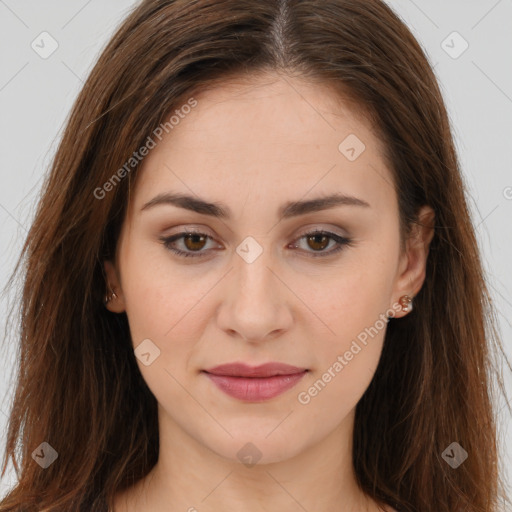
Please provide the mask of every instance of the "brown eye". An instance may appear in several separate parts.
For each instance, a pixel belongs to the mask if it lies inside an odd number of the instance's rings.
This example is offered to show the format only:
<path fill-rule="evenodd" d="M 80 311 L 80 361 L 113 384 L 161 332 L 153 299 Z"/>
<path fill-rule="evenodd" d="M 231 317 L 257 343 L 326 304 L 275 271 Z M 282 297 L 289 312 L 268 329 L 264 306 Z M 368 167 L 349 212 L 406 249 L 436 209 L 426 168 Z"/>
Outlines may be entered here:
<path fill-rule="evenodd" d="M 185 246 L 188 250 L 195 251 L 200 251 L 206 244 L 206 239 L 209 238 L 205 235 L 193 233 L 188 233 L 183 237 L 183 241 Z"/>
<path fill-rule="evenodd" d="M 330 237 L 329 237 L 324 234 L 315 234 L 307 236 L 307 241 L 310 247 L 316 251 L 322 251 L 328 246 Z"/>
<path fill-rule="evenodd" d="M 160 239 L 166 249 L 171 251 L 180 256 L 187 257 L 200 257 L 205 255 L 208 251 L 202 249 L 207 245 L 208 239 L 212 238 L 205 233 L 193 232 L 182 232 L 170 237 L 161 237 Z M 181 245 L 181 248 L 177 248 L 176 245 Z"/>
<path fill-rule="evenodd" d="M 300 248 L 300 241 L 305 240 L 306 246 L 303 251 L 313 258 L 318 257 L 328 257 L 340 251 L 346 246 L 352 246 L 352 240 L 334 233 L 325 231 L 314 231 L 312 232 L 306 233 L 298 239 L 298 241 L 291 246 L 295 248 Z M 325 250 L 331 242 L 333 242 L 330 250 Z"/>

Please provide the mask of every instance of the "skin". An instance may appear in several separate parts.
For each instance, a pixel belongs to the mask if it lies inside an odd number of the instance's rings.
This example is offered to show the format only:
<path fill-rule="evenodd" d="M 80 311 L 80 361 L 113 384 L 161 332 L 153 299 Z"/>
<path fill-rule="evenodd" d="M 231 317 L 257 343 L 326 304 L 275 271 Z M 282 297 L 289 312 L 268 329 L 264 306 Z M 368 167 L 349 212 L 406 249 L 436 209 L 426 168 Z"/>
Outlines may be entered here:
<path fill-rule="evenodd" d="M 392 308 L 397 323 L 406 313 L 396 306 L 402 295 L 416 296 L 424 281 L 428 249 L 433 233 L 433 211 L 427 206 L 419 211 L 423 227 L 415 227 L 403 253 L 400 249 L 398 205 L 391 174 L 382 157 L 382 146 L 370 125 L 328 88 L 279 74 L 251 76 L 251 84 L 235 80 L 194 96 L 199 104 L 145 157 L 119 239 L 115 261 L 104 262 L 108 280 L 117 297 L 107 304 L 109 311 L 127 314 L 134 348 L 149 338 L 161 353 L 148 367 L 137 359 L 141 373 L 158 402 L 160 446 L 159 462 L 146 478 L 116 497 L 115 512 L 140 510 L 206 512 L 228 510 L 296 512 L 299 508 L 315 512 L 385 510 L 363 494 L 356 484 L 351 457 L 355 407 L 372 380 L 381 355 L 385 326 L 307 404 L 299 403 L 298 394 L 307 390 L 348 350 L 357 336 Z M 200 370 L 236 360 L 255 365 L 271 361 L 284 362 L 310 370 L 295 387 L 268 401 L 245 403 L 221 392 Z M 309 199 L 337 191 L 365 200 L 371 207 L 345 205 L 288 219 L 279 219 L 278 209 L 284 202 Z M 222 220 L 167 204 L 140 211 L 144 204 L 160 193 L 173 191 L 192 195 L 230 207 L 232 218 Z M 187 252 L 202 251 L 203 257 L 179 257 L 166 248 L 158 238 L 180 233 L 192 227 L 210 237 L 202 241 L 177 240 L 173 246 Z M 353 244 L 332 255 L 314 258 L 312 254 L 327 253 L 338 246 L 332 238 L 317 244 L 303 236 L 316 227 L 352 239 Z M 367 148 L 352 162 L 337 147 L 350 134 L 355 134 Z M 255 239 L 264 252 L 249 264 L 235 250 L 248 235 Z M 257 464 L 249 467 L 241 463 L 236 453 L 249 441 L 262 453 Z"/>

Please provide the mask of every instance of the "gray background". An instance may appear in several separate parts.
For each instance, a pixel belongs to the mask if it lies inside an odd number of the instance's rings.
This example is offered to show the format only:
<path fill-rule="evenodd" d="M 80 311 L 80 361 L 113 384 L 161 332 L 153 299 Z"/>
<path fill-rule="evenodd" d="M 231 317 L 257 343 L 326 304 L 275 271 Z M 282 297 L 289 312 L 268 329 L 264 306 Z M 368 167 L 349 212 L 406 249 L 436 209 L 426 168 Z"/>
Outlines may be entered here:
<path fill-rule="evenodd" d="M 387 1 L 407 24 L 426 51 L 438 77 L 450 115 L 457 147 L 469 191 L 472 213 L 489 281 L 497 309 L 504 345 L 511 358 L 512 279 L 510 264 L 512 257 L 512 242 L 510 223 L 512 210 L 512 0 L 423 0 Z M 136 2 L 129 0 L 47 0 L 0 0 L 0 103 L 1 177 L 0 200 L 0 287 L 5 285 L 30 224 L 39 195 L 42 178 L 50 163 L 72 104 L 101 50 L 119 23 Z M 16 352 L 16 338 L 13 332 L 4 345 L 0 360 L 0 444 L 4 441 L 4 435 L 13 387 L 11 373 Z M 503 475 L 510 486 L 512 476 L 504 471 L 512 462 L 512 421 L 501 397 L 498 402 Z M 47 31 L 58 43 L 56 51 L 44 60 L 31 46 L 33 41 L 42 48 L 40 33 Z M 15 482 L 14 472 L 10 471 L 0 482 L 0 497 Z M 2 337 L 7 319 L 7 301 L 2 296 L 0 322 Z M 506 386 L 512 390 L 512 377 L 506 372 Z M 50 49 L 50 40 L 45 38 L 44 49 Z M 451 35 L 455 30 L 462 38 Z M 462 54 L 466 40 L 469 46 Z"/>

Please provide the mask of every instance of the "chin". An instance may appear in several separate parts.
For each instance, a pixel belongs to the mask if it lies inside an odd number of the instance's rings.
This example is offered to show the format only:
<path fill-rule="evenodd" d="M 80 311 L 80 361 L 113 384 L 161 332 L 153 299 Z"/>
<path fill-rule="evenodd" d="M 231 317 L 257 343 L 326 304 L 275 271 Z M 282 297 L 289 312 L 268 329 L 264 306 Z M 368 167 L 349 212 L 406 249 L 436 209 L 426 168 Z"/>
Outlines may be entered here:
<path fill-rule="evenodd" d="M 258 466 L 286 461 L 295 457 L 314 442 L 309 442 L 305 439 L 297 439 L 289 432 L 281 432 L 281 435 L 276 435 L 276 430 L 269 435 L 268 434 L 272 430 L 253 428 L 236 433 L 230 431 L 233 437 L 221 435 L 220 438 L 214 440 L 210 438 L 201 440 L 203 445 L 221 457 L 229 461 L 240 463 L 248 467 Z"/>

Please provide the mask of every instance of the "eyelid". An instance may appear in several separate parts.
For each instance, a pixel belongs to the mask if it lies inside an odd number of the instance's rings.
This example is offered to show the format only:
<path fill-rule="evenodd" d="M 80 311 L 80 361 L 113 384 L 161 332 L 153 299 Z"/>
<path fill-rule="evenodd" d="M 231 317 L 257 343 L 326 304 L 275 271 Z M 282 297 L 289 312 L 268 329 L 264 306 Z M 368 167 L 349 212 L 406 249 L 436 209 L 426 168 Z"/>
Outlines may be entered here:
<path fill-rule="evenodd" d="M 294 235 L 294 241 L 306 235 L 310 235 L 316 233 L 329 233 L 337 236 L 341 238 L 350 239 L 350 234 L 337 231 L 342 229 L 338 227 L 323 227 L 317 223 L 301 229 L 298 234 Z M 205 235 L 214 240 L 216 240 L 216 236 L 206 227 L 200 227 L 183 225 L 176 227 L 180 230 L 172 234 L 164 236 L 166 239 L 176 235 L 190 233 Z"/>
<path fill-rule="evenodd" d="M 295 239 L 300 238 L 306 235 L 309 235 L 317 233 L 323 233 L 332 234 L 337 236 L 341 238 L 349 238 L 349 234 L 344 234 L 335 230 L 341 228 L 325 227 L 319 227 L 317 223 L 312 227 L 307 227 L 301 230 L 298 235 L 295 235 Z"/>

